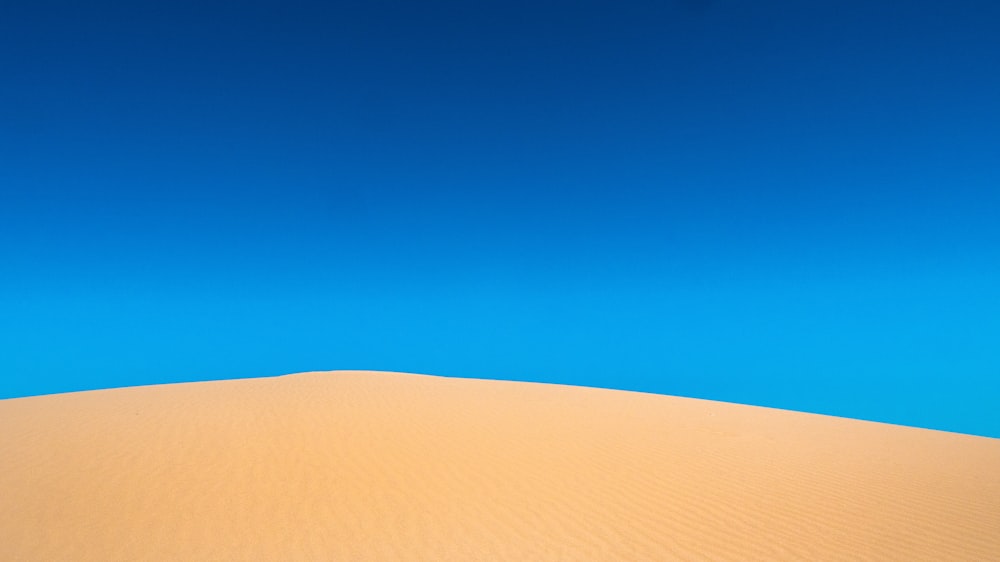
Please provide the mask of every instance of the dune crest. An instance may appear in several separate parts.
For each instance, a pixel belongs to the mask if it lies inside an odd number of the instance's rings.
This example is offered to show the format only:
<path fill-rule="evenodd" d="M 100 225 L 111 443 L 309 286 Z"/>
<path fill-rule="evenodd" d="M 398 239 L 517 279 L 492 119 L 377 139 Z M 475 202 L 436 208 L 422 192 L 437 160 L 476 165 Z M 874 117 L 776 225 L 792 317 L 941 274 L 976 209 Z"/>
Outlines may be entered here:
<path fill-rule="evenodd" d="M 906 560 L 1000 560 L 1000 440 L 786 411 L 667 396 L 567 386 L 358 371 L 332 371 L 263 378 L 128 388 L 0 400 L 0 561 L 179 560 Z"/>

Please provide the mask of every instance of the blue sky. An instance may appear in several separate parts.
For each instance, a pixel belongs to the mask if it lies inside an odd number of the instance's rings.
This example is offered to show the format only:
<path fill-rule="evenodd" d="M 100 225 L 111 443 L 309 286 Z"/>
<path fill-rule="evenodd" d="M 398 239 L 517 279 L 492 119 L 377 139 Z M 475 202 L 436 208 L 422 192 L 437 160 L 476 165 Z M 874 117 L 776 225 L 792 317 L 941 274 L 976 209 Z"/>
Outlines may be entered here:
<path fill-rule="evenodd" d="M 983 1 L 583 1 L 125 2 L 63 3 L 45 0 L 0 5 L 0 398 L 130 385 L 270 375 L 306 370 L 375 369 L 590 385 L 742 402 L 1000 437 L 1000 145 L 1000 3 Z"/>

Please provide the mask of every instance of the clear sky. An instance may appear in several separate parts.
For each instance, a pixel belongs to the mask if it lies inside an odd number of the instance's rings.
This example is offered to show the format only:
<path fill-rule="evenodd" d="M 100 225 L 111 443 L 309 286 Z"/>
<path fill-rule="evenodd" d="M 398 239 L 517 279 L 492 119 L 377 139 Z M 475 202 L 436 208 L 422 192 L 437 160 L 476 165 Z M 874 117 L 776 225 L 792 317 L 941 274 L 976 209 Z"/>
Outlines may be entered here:
<path fill-rule="evenodd" d="M 304 370 L 371 369 L 579 384 L 735 401 L 1000 437 L 1000 3 L 993 0 L 627 1 L 547 0 L 38 2 L 0 2 L 0 398 L 164 382 L 274 375 Z"/>

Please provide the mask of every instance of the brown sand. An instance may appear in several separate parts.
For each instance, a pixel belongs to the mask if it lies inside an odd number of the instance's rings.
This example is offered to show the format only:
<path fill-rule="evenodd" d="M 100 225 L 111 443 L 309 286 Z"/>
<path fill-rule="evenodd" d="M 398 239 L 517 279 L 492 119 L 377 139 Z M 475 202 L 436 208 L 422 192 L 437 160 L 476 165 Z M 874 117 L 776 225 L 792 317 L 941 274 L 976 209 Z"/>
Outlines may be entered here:
<path fill-rule="evenodd" d="M 786 411 L 649 394 L 561 386 L 374 372 L 343 371 L 268 378 L 127 388 L 0 401 L 0 561 L 285 560 L 625 560 L 930 560 L 1000 561 L 1000 440 Z"/>

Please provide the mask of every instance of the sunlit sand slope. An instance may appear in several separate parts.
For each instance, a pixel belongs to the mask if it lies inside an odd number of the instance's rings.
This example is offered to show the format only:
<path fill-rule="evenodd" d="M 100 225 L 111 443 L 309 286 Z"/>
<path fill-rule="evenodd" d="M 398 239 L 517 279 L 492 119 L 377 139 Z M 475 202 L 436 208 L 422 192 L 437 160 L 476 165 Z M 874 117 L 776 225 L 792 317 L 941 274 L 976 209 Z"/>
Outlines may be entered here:
<path fill-rule="evenodd" d="M 665 396 L 574 387 L 375 372 L 341 371 L 268 378 L 116 389 L 0 401 L 0 561 L 244 560 L 249 561 L 342 560 L 623 560 L 899 560 L 1000 560 L 1000 440 L 777 410 Z"/>

